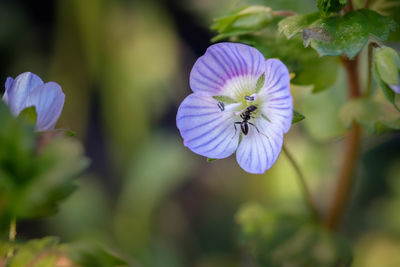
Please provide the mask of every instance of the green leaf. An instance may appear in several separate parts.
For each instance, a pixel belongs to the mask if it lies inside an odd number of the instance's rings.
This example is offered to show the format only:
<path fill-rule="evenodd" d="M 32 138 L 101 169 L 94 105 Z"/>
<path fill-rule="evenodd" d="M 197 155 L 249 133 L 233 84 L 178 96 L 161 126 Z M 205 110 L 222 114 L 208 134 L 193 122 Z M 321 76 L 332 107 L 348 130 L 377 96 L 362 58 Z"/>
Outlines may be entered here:
<path fill-rule="evenodd" d="M 234 11 L 230 14 L 216 19 L 210 29 L 217 31 L 218 35 L 212 39 L 212 43 L 228 37 L 232 36 L 241 35 L 249 33 L 260 30 L 270 23 L 273 17 L 271 8 L 264 6 L 247 6 Z"/>
<path fill-rule="evenodd" d="M 302 114 L 294 110 L 293 111 L 293 115 L 292 124 L 299 122 L 305 119 L 305 116 Z"/>
<path fill-rule="evenodd" d="M 219 159 L 207 158 L 206 161 L 208 162 L 212 162 L 217 160 Z"/>
<path fill-rule="evenodd" d="M 127 266 L 127 264 L 124 260 L 108 251 L 100 246 L 91 244 L 84 242 L 75 243 L 70 245 L 68 249 L 68 253 L 69 257 L 73 260 L 73 262 L 77 264 L 81 267 L 90 267 L 94 266 L 99 267 L 117 267 Z"/>
<path fill-rule="evenodd" d="M 37 114 L 35 106 L 30 106 L 32 107 L 28 107 L 21 111 L 22 112 L 18 115 L 18 119 L 22 119 L 30 123 L 35 124 L 36 124 L 37 118 Z"/>
<path fill-rule="evenodd" d="M 330 14 L 331 13 L 339 12 L 347 3 L 347 0 L 318 0 L 318 8 L 321 14 L 321 15 L 326 16 Z"/>
<path fill-rule="evenodd" d="M 348 12 L 344 16 L 340 15 L 331 16 L 326 18 L 320 17 L 318 12 L 304 15 L 298 15 L 289 17 L 279 22 L 279 31 L 284 34 L 287 38 L 291 38 L 298 33 L 303 33 L 303 41 L 306 45 L 310 44 L 321 56 L 331 55 L 332 56 L 337 56 L 345 54 L 350 58 L 355 57 L 367 43 L 370 37 L 373 36 L 382 41 L 386 40 L 390 32 L 395 30 L 398 25 L 390 18 L 381 15 L 374 11 L 367 9 L 359 9 L 359 10 Z"/>
<path fill-rule="evenodd" d="M 400 58 L 397 52 L 392 48 L 386 47 L 376 49 L 375 54 L 375 63 L 377 68 L 377 72 L 382 80 L 385 84 L 395 85 L 399 84 L 399 76 L 400 62 Z"/>
<path fill-rule="evenodd" d="M 83 149 L 79 142 L 71 138 L 56 136 L 51 135 L 50 139 L 46 144 L 38 143 L 40 139 L 37 138 L 37 134 L 34 129 L 34 125 L 23 120 L 17 120 L 9 113 L 8 109 L 2 101 L 0 101 L 0 143 L 0 201 L 2 204 L 0 207 L 0 226 L 8 224 L 11 217 L 24 218 L 32 218 L 46 215 L 56 212 L 59 202 L 69 195 L 75 188 L 75 180 L 79 174 L 87 164 L 87 160 L 83 155 Z"/>

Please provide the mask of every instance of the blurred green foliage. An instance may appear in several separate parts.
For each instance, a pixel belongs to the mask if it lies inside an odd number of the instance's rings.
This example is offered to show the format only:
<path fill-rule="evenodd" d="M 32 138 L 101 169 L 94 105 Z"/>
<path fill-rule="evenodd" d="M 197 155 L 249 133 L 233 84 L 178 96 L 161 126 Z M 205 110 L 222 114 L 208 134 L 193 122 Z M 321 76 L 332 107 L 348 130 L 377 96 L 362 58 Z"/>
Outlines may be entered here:
<path fill-rule="evenodd" d="M 79 143 L 69 138 L 58 137 L 51 141 L 47 144 L 42 146 L 36 141 L 41 137 L 34 132 L 34 124 L 28 123 L 23 120 L 15 120 L 8 110 L 7 106 L 2 101 L 0 104 L 0 123 L 2 127 L 0 131 L 0 180 L 1 214 L 0 221 L 3 226 L 9 222 L 11 218 L 32 218 L 54 213 L 57 209 L 58 203 L 65 198 L 76 188 L 74 182 L 76 177 L 87 165 L 87 159 L 83 157 L 83 153 L 82 148 Z"/>

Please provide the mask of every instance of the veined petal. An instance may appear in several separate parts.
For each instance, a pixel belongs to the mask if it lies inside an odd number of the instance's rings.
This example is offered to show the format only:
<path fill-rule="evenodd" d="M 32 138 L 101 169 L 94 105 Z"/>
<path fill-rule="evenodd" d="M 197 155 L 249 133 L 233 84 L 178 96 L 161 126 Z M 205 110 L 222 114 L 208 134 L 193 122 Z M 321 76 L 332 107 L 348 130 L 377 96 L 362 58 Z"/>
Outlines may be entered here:
<path fill-rule="evenodd" d="M 197 93 L 205 95 L 220 95 L 225 84 L 230 80 L 236 77 L 244 77 L 249 76 L 258 78 L 264 71 L 264 66 L 265 58 L 259 51 L 252 47 L 246 45 L 235 43 L 219 43 L 211 46 L 207 49 L 206 53 L 197 60 L 192 69 L 190 76 L 190 85 L 192 90 Z"/>
<path fill-rule="evenodd" d="M 38 87 L 31 92 L 26 100 L 24 104 L 24 108 L 32 106 L 35 106 L 37 114 L 36 131 L 43 131 L 53 129 L 62 111 L 65 99 L 65 95 L 62 91 L 61 86 L 54 82 L 48 82 Z"/>
<path fill-rule="evenodd" d="M 269 59 L 266 61 L 265 82 L 264 86 L 259 93 L 263 103 L 262 108 L 262 112 L 273 124 L 277 124 L 281 126 L 283 132 L 287 133 L 291 126 L 293 113 L 293 100 L 290 91 L 290 80 L 289 73 L 285 65 L 280 60 L 274 59 Z"/>
<path fill-rule="evenodd" d="M 43 82 L 40 77 L 30 72 L 26 72 L 19 75 L 12 81 L 7 78 L 6 85 L 6 90 L 7 96 L 3 96 L 3 100 L 5 98 L 6 103 L 8 104 L 13 115 L 16 116 L 25 108 L 24 104 L 29 94 L 37 87 L 43 84 Z"/>
<path fill-rule="evenodd" d="M 177 126 L 184 140 L 184 144 L 191 150 L 196 153 L 206 157 L 218 159 L 225 158 L 231 155 L 236 149 L 238 144 L 240 129 L 235 132 L 233 112 L 228 110 L 221 111 L 216 100 L 209 96 L 194 94 L 190 94 L 181 104 L 178 110 L 177 117 Z"/>
<path fill-rule="evenodd" d="M 279 127 L 262 118 L 254 119 L 255 128 L 253 125 L 249 125 L 249 131 L 247 135 L 243 135 L 242 139 L 236 152 L 236 156 L 238 163 L 242 169 L 249 173 L 260 174 L 264 173 L 274 164 L 278 157 L 283 144 L 283 133 Z"/>

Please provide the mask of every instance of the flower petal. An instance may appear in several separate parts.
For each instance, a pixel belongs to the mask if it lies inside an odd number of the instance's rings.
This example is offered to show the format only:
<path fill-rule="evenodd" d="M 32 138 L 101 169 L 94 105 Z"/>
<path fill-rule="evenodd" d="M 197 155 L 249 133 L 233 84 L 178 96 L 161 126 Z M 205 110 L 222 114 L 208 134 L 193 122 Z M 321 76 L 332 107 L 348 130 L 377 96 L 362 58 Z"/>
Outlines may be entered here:
<path fill-rule="evenodd" d="M 400 94 L 400 84 L 396 85 L 389 85 L 390 87 L 395 93 Z"/>
<path fill-rule="evenodd" d="M 285 65 L 280 60 L 274 59 L 269 59 L 266 61 L 265 82 L 264 86 L 259 93 L 263 103 L 262 107 L 262 113 L 274 124 L 280 125 L 284 133 L 287 133 L 291 126 L 293 113 L 293 100 L 290 91 L 290 80 L 289 73 Z"/>
<path fill-rule="evenodd" d="M 250 173 L 261 174 L 270 169 L 277 159 L 281 150 L 283 143 L 283 134 L 280 128 L 273 124 L 262 118 L 254 119 L 254 125 L 258 128 L 256 129 L 253 125 L 249 125 L 249 131 L 247 135 L 243 135 L 242 139 L 236 152 L 237 161 L 241 168 Z"/>
<path fill-rule="evenodd" d="M 230 80 L 235 77 L 239 77 L 250 76 L 258 78 L 263 73 L 265 58 L 257 49 L 246 45 L 235 43 L 219 43 L 211 46 L 207 49 L 206 53 L 197 60 L 192 69 L 190 76 L 190 86 L 193 91 L 205 95 L 219 95 L 223 89 L 224 85 Z"/>
<path fill-rule="evenodd" d="M 58 119 L 61 114 L 65 100 L 65 95 L 62 91 L 61 86 L 54 82 L 48 82 L 38 87 L 31 92 L 26 100 L 24 104 L 24 108 L 32 106 L 35 106 L 37 114 L 36 131 L 43 131 L 53 129 L 58 120 Z"/>
<path fill-rule="evenodd" d="M 25 108 L 24 104 L 28 96 L 32 90 L 39 86 L 43 84 L 43 81 L 38 76 L 34 74 L 29 72 L 25 72 L 17 76 L 11 84 L 11 80 L 7 79 L 6 84 L 7 96 L 3 96 L 3 100 L 8 104 L 13 115 L 16 116 Z"/>
<path fill-rule="evenodd" d="M 11 77 L 7 77 L 5 84 L 5 90 L 2 100 L 6 103 L 8 104 L 8 92 L 10 89 L 14 81 L 15 80 Z"/>
<path fill-rule="evenodd" d="M 216 100 L 209 96 L 204 96 L 196 94 L 190 94 L 181 104 L 178 110 L 177 117 L 177 126 L 184 140 L 184 144 L 191 150 L 196 153 L 206 157 L 218 159 L 225 158 L 233 154 L 238 144 L 240 130 L 235 131 L 233 112 L 228 110 L 221 111 Z"/>

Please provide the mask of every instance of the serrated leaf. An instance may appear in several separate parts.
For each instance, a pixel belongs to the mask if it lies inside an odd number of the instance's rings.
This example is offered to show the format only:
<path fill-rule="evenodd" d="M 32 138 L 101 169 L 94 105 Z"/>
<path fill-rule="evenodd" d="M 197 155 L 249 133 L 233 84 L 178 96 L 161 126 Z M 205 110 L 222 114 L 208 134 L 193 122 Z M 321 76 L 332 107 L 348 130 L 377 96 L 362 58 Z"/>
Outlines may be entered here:
<path fill-rule="evenodd" d="M 292 124 L 299 122 L 305 119 L 305 116 L 302 114 L 294 110 L 293 111 L 293 115 Z"/>
<path fill-rule="evenodd" d="M 391 18 L 383 16 L 374 11 L 367 9 L 361 9 L 349 12 L 343 16 L 339 15 L 331 16 L 326 18 L 320 17 L 318 12 L 304 15 L 298 15 L 289 17 L 279 22 L 279 31 L 283 33 L 287 38 L 291 38 L 298 33 L 303 33 L 303 30 L 318 29 L 318 34 L 305 34 L 306 38 L 305 42 L 310 44 L 321 56 L 331 55 L 332 56 L 337 56 L 345 54 L 350 58 L 355 57 L 367 43 L 370 37 L 373 36 L 382 41 L 386 40 L 390 32 L 395 30 L 398 25 Z"/>
<path fill-rule="evenodd" d="M 37 118 L 37 114 L 35 106 L 30 106 L 32 107 L 28 107 L 21 111 L 17 118 L 20 119 L 22 119 L 30 123 L 35 124 L 36 124 Z"/>

